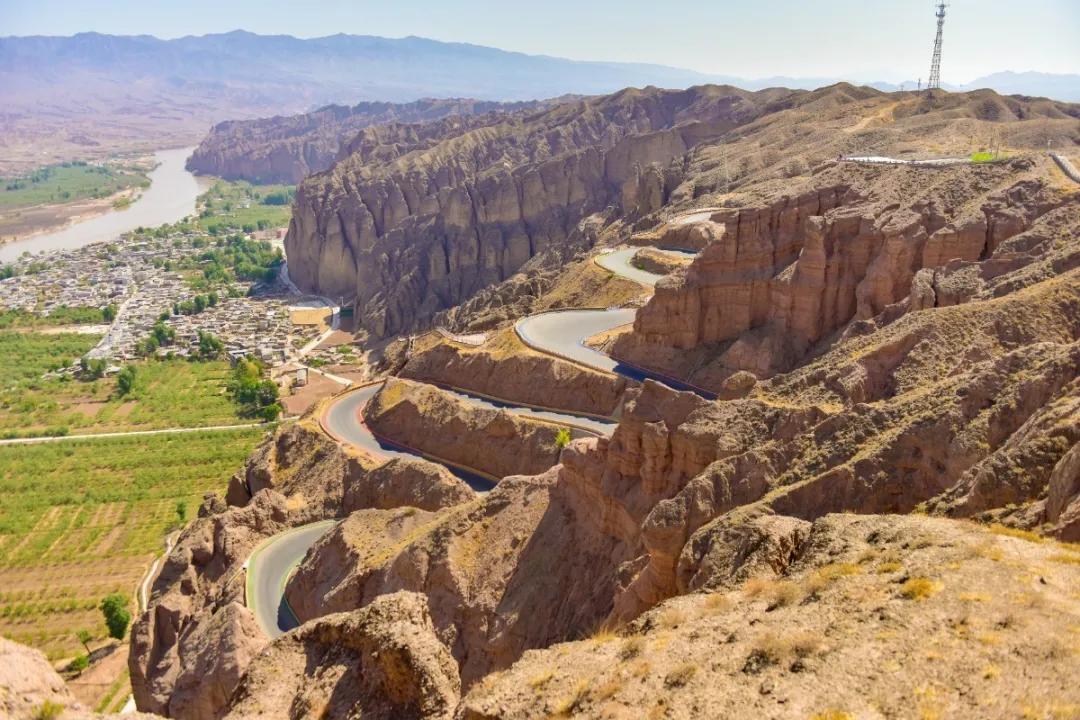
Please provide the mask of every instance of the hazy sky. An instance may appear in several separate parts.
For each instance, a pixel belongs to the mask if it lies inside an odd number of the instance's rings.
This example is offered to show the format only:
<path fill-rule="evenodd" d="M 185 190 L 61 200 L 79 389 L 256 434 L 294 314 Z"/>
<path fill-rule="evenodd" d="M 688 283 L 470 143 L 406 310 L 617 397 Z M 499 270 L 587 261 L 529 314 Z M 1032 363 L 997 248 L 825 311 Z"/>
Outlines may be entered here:
<path fill-rule="evenodd" d="M 750 78 L 770 76 L 838 76 L 860 80 L 904 80 L 927 76 L 935 26 L 932 0 L 537 0 L 526 2 L 479 0 L 145 0 L 0 0 L 0 35 L 67 35 L 89 30 L 118 34 L 150 34 L 167 38 L 237 29 L 311 37 L 341 32 L 398 37 L 413 35 L 579 59 L 652 62 Z M 958 84 L 1001 69 L 1080 73 L 1080 0 L 952 0 L 945 26 L 943 81 Z"/>

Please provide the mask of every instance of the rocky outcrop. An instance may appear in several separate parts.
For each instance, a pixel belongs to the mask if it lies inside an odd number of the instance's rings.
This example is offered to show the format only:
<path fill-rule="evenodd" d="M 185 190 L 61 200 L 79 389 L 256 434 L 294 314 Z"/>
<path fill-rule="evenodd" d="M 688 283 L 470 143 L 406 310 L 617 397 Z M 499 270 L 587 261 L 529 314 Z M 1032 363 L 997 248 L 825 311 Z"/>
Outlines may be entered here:
<path fill-rule="evenodd" d="M 365 422 L 374 433 L 437 458 L 498 478 L 520 474 L 540 474 L 558 462 L 559 446 L 555 443 L 560 426 L 516 415 L 506 410 L 481 407 L 427 384 L 391 378 L 368 403 L 364 411 Z"/>
<path fill-rule="evenodd" d="M 289 527 L 285 497 L 272 490 L 263 490 L 246 506 L 202 516 L 189 526 L 167 559 L 153 587 L 149 608 L 132 626 L 129 668 L 137 708 L 170 717 L 204 720 L 213 719 L 226 704 L 248 661 L 268 642 L 244 604 L 244 576 L 240 566 L 260 541 Z"/>
<path fill-rule="evenodd" d="M 604 573 L 598 576 L 599 586 L 577 580 L 591 578 L 591 572 L 608 564 L 599 560 L 610 551 L 610 544 L 573 520 L 581 508 L 568 506 L 553 491 L 558 475 L 555 469 L 538 477 L 505 477 L 490 493 L 472 503 L 434 513 L 406 510 L 355 512 L 314 546 L 287 586 L 286 596 L 300 619 L 307 620 L 363 607 L 385 593 L 405 590 L 427 594 L 430 614 L 438 635 L 459 664 L 462 683 L 467 686 L 494 669 L 508 666 L 526 648 L 542 646 L 586 632 L 605 613 Z"/>
<path fill-rule="evenodd" d="M 360 509 L 390 509 L 400 507 L 407 507 L 433 511 L 469 502 L 476 497 L 475 491 L 459 478 L 454 475 L 444 466 L 415 458 L 399 457 L 390 460 L 369 471 L 347 479 L 341 509 L 344 515 Z"/>
<path fill-rule="evenodd" d="M 653 248 L 642 248 L 634 254 L 632 264 L 638 268 L 659 275 L 668 275 L 688 265 L 690 260 L 661 252 Z"/>
<path fill-rule="evenodd" d="M 751 572 L 746 582 L 670 600 L 620 630 L 524 654 L 510 669 L 470 688 L 458 713 L 465 720 L 519 720 L 565 715 L 586 718 L 639 717 L 763 717 L 784 719 L 873 717 L 885 711 L 913 717 L 975 717 L 1002 720 L 1024 714 L 1048 717 L 1080 704 L 1080 690 L 1071 679 L 1075 642 L 1059 630 L 1074 623 L 1080 600 L 1068 593 L 1080 580 L 1080 566 L 1066 559 L 1076 552 L 991 533 L 970 525 L 919 517 L 829 515 L 806 527 L 800 544 L 780 573 L 767 565 Z"/>
<path fill-rule="evenodd" d="M 557 358 L 532 351 L 519 342 L 511 331 L 505 331 L 480 347 L 470 347 L 447 342 L 438 342 L 413 352 L 400 372 L 401 377 L 458 387 L 512 402 L 609 417 L 617 412 L 628 382 L 624 377 L 592 370 Z"/>
<path fill-rule="evenodd" d="M 424 596 L 412 593 L 400 592 L 379 597 L 364 608 L 347 613 L 331 615 L 305 625 L 272 643 L 251 665 L 237 690 L 226 718 L 278 718 L 315 717 L 332 719 L 361 717 L 388 720 L 451 719 L 459 699 L 460 683 L 456 664 L 435 633 Z M 313 677 L 312 668 L 328 668 Z"/>
<path fill-rule="evenodd" d="M 43 653 L 0 637 L 0 709 L 7 718 L 31 718 L 38 709 L 48 701 L 64 707 L 74 704 L 74 698 L 61 677 L 55 672 Z"/>
<path fill-rule="evenodd" d="M 186 528 L 153 584 L 148 610 L 132 625 L 129 667 L 137 707 L 170 717 L 200 720 L 219 717 L 252 660 L 268 641 L 245 604 L 243 563 L 260 542 L 284 530 L 318 520 L 340 516 L 352 509 L 410 507 L 437 510 L 473 499 L 474 491 L 443 468 L 418 460 L 396 460 L 374 468 L 365 465 L 303 422 L 284 427 L 257 449 L 230 483 L 228 504 L 212 496 L 203 505 L 196 520 Z"/>
<path fill-rule="evenodd" d="M 0 715 L 7 720 L 40 720 L 44 718 L 56 718 L 60 720 L 99 720 L 107 716 L 92 712 L 77 701 L 69 688 L 41 652 L 0 637 Z M 136 712 L 125 716 L 137 720 L 153 720 L 159 716 Z"/>
<path fill-rule="evenodd" d="M 666 165 L 697 144 L 755 118 L 775 92 L 748 93 L 730 88 L 704 87 L 685 91 L 629 90 L 610 96 L 580 101 L 530 115 L 511 115 L 461 133 L 449 126 L 440 141 L 413 151 L 404 143 L 401 154 L 383 162 L 370 153 L 352 153 L 327 172 L 311 177 L 300 186 L 286 243 L 292 278 L 301 288 L 335 297 L 355 297 L 359 324 L 378 335 L 388 335 L 424 325 L 438 311 L 461 302 L 482 288 L 509 278 L 532 257 L 543 252 L 581 249 L 579 221 L 613 204 L 629 217 L 657 210 L 654 188 L 641 180 L 649 165 Z"/>
<path fill-rule="evenodd" d="M 1005 167 L 991 171 L 985 180 L 1005 186 L 997 193 L 985 193 L 985 185 L 965 176 L 939 179 L 949 187 L 951 207 L 939 201 L 943 188 L 936 186 L 931 197 L 883 199 L 881 190 L 868 200 L 853 186 L 833 186 L 783 198 L 760 208 L 715 211 L 705 225 L 724 227 L 684 274 L 659 282 L 653 299 L 637 313 L 633 331 L 617 340 L 614 354 L 631 362 L 687 378 L 704 388 L 717 389 L 734 372 L 748 371 L 763 379 L 791 369 L 819 344 L 850 323 L 871 319 L 913 294 L 913 309 L 936 303 L 919 269 L 947 262 L 974 262 L 994 255 L 1003 244 L 1063 201 L 1039 181 L 1009 179 L 1018 172 Z M 970 215 L 961 203 L 979 203 L 979 212 Z"/>
<path fill-rule="evenodd" d="M 511 112 L 533 110 L 544 105 L 539 102 L 502 103 L 463 99 L 425 99 L 409 103 L 363 102 L 351 107 L 332 105 L 304 114 L 247 120 L 234 120 L 218 123 L 200 143 L 187 162 L 187 169 L 200 174 L 259 183 L 297 184 L 309 175 L 329 168 L 345 146 L 365 128 L 376 125 L 425 123 L 453 116 L 481 115 L 493 112 Z"/>

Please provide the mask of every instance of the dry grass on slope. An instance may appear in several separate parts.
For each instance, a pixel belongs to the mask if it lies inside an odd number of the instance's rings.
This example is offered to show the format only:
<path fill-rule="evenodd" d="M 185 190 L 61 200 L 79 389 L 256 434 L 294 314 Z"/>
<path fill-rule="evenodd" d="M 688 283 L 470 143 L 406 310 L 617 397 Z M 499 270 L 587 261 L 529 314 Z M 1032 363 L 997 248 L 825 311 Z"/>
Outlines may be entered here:
<path fill-rule="evenodd" d="M 1080 713 L 1080 690 L 1071 677 L 1080 652 L 1080 550 L 1075 546 L 1035 543 L 956 522 L 915 517 L 833 515 L 817 521 L 795 564 L 783 578 L 760 576 L 725 594 L 696 594 L 670 600 L 616 633 L 526 653 L 513 667 L 484 681 L 465 697 L 462 716 L 468 720 L 495 717 L 516 719 L 564 716 L 591 718 L 692 718 L 696 717 L 825 718 L 887 717 L 906 718 L 1071 718 Z"/>

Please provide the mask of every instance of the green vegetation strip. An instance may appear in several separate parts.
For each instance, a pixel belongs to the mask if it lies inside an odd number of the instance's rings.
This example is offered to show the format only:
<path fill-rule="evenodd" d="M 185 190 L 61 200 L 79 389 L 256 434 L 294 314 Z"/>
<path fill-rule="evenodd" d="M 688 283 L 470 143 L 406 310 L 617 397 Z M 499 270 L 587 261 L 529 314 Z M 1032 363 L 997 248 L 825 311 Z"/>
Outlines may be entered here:
<path fill-rule="evenodd" d="M 146 175 L 138 170 L 110 165 L 94 165 L 83 162 L 71 162 L 40 169 L 24 176 L 0 179 L 0 211 L 45 204 L 54 204 L 89 198 L 100 199 L 133 187 L 148 187 L 149 181 Z"/>
<path fill-rule="evenodd" d="M 164 536 L 186 517 L 191 517 L 206 491 L 223 492 L 229 479 L 265 434 L 263 427 L 225 432 L 198 431 L 189 433 L 102 439 L 0 447 L 0 634 L 42 649 L 52 658 L 71 656 L 82 650 L 75 633 L 85 627 L 98 638 L 106 637 L 106 629 L 98 607 L 103 597 L 115 591 L 132 596 L 150 558 L 159 553 Z"/>
<path fill-rule="evenodd" d="M 150 360 L 133 364 L 135 371 L 122 378 L 104 377 L 84 380 L 67 377 L 42 378 L 46 371 L 70 364 L 96 344 L 98 336 L 62 333 L 52 334 L 0 330 L 0 375 L 6 379 L 0 386 L 0 436 L 5 438 L 32 437 L 240 424 L 245 422 L 246 407 L 237 404 L 227 392 L 231 371 L 227 361 L 188 362 L 183 360 Z"/>

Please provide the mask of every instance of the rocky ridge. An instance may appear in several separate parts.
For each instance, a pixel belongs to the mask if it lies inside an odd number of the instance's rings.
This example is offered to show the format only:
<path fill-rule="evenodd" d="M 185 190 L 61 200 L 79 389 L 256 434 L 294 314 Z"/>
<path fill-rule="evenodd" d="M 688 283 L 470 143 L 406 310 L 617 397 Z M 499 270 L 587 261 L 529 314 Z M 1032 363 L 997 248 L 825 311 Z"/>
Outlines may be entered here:
<path fill-rule="evenodd" d="M 250 120 L 231 120 L 216 124 L 195 150 L 187 163 L 187 169 L 200 174 L 259 183 L 297 184 L 310 174 L 327 170 L 363 128 L 376 125 L 425 123 L 452 116 L 482 115 L 491 112 L 510 112 L 535 109 L 543 105 L 538 102 L 504 103 L 466 99 L 425 99 L 407 103 L 363 102 L 353 106 L 330 105 L 308 113 Z"/>

